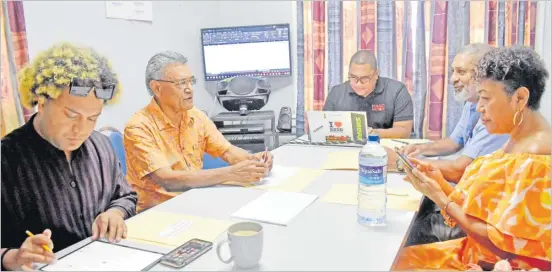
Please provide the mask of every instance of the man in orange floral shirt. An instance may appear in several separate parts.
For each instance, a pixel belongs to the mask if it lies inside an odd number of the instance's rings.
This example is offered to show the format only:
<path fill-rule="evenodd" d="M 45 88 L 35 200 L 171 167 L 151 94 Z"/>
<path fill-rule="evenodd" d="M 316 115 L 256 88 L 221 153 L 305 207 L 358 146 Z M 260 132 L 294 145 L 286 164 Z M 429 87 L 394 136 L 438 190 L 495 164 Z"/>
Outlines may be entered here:
<path fill-rule="evenodd" d="M 229 143 L 217 129 L 213 122 L 200 110 L 194 107 L 192 87 L 196 80 L 187 64 L 187 59 L 179 53 L 167 51 L 153 56 L 148 63 L 146 71 L 146 85 L 153 98 L 148 105 L 133 115 L 127 124 L 124 133 L 124 144 L 128 169 L 127 178 L 138 194 L 138 211 L 143 211 L 167 200 L 190 188 L 210 186 L 230 181 L 247 183 L 259 181 L 272 166 L 272 156 L 269 152 L 264 159 L 264 153 L 250 154 L 246 151 Z M 204 152 L 216 157 L 220 157 L 231 165 L 225 168 L 202 170 Z"/>

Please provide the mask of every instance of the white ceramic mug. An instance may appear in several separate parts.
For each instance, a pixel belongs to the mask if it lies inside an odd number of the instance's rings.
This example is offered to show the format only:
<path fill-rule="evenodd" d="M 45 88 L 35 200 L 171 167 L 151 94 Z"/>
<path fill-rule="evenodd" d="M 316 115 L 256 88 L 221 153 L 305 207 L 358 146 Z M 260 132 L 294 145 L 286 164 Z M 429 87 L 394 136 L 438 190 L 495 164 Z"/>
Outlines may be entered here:
<path fill-rule="evenodd" d="M 263 246 L 263 228 L 260 224 L 251 222 L 240 222 L 242 223 L 237 223 L 229 227 L 228 232 L 228 240 L 221 241 L 217 246 L 217 253 L 218 257 L 222 262 L 227 263 L 234 262 L 237 267 L 247 269 L 257 267 L 262 256 Z M 224 244 L 228 244 L 229 246 L 231 255 L 229 259 L 224 259 L 221 253 L 221 249 Z"/>

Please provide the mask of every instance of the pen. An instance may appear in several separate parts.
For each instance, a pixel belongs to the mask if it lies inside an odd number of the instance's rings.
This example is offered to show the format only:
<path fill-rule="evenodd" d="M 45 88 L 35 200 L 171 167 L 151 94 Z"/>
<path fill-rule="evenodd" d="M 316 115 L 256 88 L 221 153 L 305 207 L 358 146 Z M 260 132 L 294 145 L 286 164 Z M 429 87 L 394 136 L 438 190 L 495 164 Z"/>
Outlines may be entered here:
<path fill-rule="evenodd" d="M 42 245 L 42 246 L 45 250 L 50 252 L 53 253 L 51 249 L 46 245 Z M 26 234 L 30 237 L 34 237 L 34 233 L 33 235 L 30 231 L 26 230 Z"/>
<path fill-rule="evenodd" d="M 401 143 L 406 145 L 410 144 L 408 142 L 394 139 L 391 140 L 398 143 Z"/>
<path fill-rule="evenodd" d="M 313 130 L 315 131 L 312 132 L 316 132 L 323 128 L 322 124 L 321 126 L 320 126 Z"/>
<path fill-rule="evenodd" d="M 265 151 L 263 157 L 264 163 L 268 162 L 267 161 L 267 152 L 268 150 L 266 146 L 265 147 Z"/>

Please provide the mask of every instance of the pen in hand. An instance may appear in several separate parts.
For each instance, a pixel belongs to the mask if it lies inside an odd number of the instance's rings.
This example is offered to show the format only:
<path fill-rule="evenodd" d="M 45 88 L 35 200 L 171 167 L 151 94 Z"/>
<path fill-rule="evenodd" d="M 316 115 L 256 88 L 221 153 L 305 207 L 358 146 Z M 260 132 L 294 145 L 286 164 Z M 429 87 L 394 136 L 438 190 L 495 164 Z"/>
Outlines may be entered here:
<path fill-rule="evenodd" d="M 266 146 L 265 147 L 265 151 L 263 155 L 263 162 L 266 163 L 268 158 L 267 153 L 268 150 Z"/>
<path fill-rule="evenodd" d="M 53 253 L 53 251 L 46 245 L 42 245 L 43 248 L 47 251 Z M 30 237 L 34 237 L 34 234 L 33 234 L 29 231 L 27 229 L 26 234 Z"/>

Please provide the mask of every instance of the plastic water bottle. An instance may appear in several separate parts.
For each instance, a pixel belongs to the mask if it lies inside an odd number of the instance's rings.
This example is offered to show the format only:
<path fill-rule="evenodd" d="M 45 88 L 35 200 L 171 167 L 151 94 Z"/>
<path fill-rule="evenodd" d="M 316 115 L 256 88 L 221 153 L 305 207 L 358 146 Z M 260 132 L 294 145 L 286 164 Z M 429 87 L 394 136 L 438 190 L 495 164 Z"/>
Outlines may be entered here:
<path fill-rule="evenodd" d="M 383 147 L 379 144 L 379 135 L 369 135 L 367 144 L 362 149 L 359 154 L 359 174 L 358 197 L 358 208 L 357 213 L 358 221 L 361 225 L 368 226 L 382 226 L 386 224 L 386 205 L 387 197 L 386 190 L 387 168 L 387 153 Z"/>

